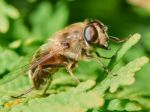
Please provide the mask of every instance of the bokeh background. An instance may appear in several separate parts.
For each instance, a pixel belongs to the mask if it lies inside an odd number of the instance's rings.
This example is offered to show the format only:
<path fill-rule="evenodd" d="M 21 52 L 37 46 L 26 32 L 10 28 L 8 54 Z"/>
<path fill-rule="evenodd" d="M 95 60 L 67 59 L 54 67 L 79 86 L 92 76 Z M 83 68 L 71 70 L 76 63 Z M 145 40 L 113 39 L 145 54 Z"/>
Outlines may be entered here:
<path fill-rule="evenodd" d="M 92 18 L 97 19 L 103 22 L 108 28 L 108 34 L 120 38 L 127 38 L 131 35 L 135 33 L 139 33 L 142 37 L 139 43 L 127 52 L 123 59 L 121 60 L 120 65 L 121 66 L 138 57 L 143 56 L 148 56 L 149 58 L 150 50 L 150 0 L 0 0 L 0 77 L 1 79 L 8 73 L 14 70 L 17 65 L 22 66 L 25 62 L 19 63 L 19 60 L 25 57 L 31 57 L 35 50 L 41 45 L 55 32 L 70 24 L 77 22 L 82 21 L 87 18 Z M 134 84 L 128 87 L 125 87 L 124 91 L 130 93 L 134 92 L 143 94 L 147 101 L 142 100 L 145 105 L 147 105 L 146 109 L 150 109 L 150 105 L 148 104 L 150 96 L 150 63 L 147 63 L 136 75 L 136 80 Z M 101 69 L 96 67 L 95 63 L 91 62 L 87 64 L 87 62 L 80 62 L 78 67 L 75 73 L 80 79 L 85 80 L 92 78 L 95 79 L 100 73 Z M 113 53 L 122 45 L 111 42 L 110 41 L 111 51 L 104 51 L 106 50 L 99 51 L 102 55 L 107 56 L 112 56 Z M 107 60 L 103 62 L 107 65 Z M 87 70 L 87 67 L 90 67 L 90 70 Z M 63 74 L 63 71 L 59 72 Z M 85 74 L 87 75 L 80 75 Z"/>

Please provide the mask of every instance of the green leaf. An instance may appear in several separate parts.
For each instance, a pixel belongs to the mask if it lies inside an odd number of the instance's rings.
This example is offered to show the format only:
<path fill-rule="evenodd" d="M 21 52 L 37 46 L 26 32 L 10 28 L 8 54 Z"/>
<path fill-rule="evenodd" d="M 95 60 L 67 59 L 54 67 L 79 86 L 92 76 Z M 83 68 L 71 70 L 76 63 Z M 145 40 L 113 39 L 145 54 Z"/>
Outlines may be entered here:
<path fill-rule="evenodd" d="M 108 88 L 110 92 L 115 92 L 119 86 L 123 86 L 130 85 L 134 82 L 135 78 L 134 79 L 135 72 L 136 72 L 141 69 L 141 67 L 147 63 L 148 62 L 148 58 L 146 57 L 140 57 L 142 58 L 138 58 L 133 61 L 129 63 L 125 66 L 121 67 L 118 71 L 112 73 L 117 75 L 114 76 L 108 75 L 105 80 L 104 80 L 95 88 L 98 89 L 99 93 L 104 94 L 104 93 Z"/>
<path fill-rule="evenodd" d="M 9 27 L 9 20 L 8 19 L 10 18 L 15 19 L 19 17 L 19 13 L 17 9 L 16 8 L 12 6 L 7 4 L 4 0 L 0 0 L 0 32 L 2 33 L 6 33 L 8 31 Z"/>
<path fill-rule="evenodd" d="M 17 40 L 9 44 L 9 47 L 13 49 L 19 48 L 21 45 L 21 40 Z"/>
<path fill-rule="evenodd" d="M 68 11 L 67 4 L 66 6 L 65 2 L 58 2 L 56 5 L 55 10 L 52 16 L 49 21 L 49 23 L 48 21 L 46 25 L 45 23 L 45 29 L 44 29 L 47 36 L 51 35 L 55 32 L 59 30 L 64 27 L 67 22 L 69 13 Z"/>
<path fill-rule="evenodd" d="M 28 101 L 27 102 L 23 102 L 23 99 L 21 104 L 14 106 L 12 106 L 11 110 L 8 112 L 21 112 L 19 111 L 26 112 L 34 112 L 32 111 L 41 112 L 48 112 L 46 111 L 53 112 L 55 111 L 60 112 L 82 112 L 86 111 L 91 108 L 95 108 L 100 107 L 102 106 L 104 102 L 103 100 L 96 91 L 89 91 L 91 87 L 92 89 L 95 84 L 96 84 L 95 81 L 91 80 L 89 80 L 87 81 L 82 83 L 75 88 L 73 88 L 67 91 L 68 92 L 64 92 L 57 94 L 53 94 L 45 98 L 32 98 Z M 4 108 L 5 110 L 5 107 Z"/>
<path fill-rule="evenodd" d="M 138 104 L 138 103 L 127 101 L 129 100 L 123 100 L 115 99 L 110 101 L 108 107 L 106 108 L 110 111 L 140 111 L 142 109 L 141 105 Z"/>
<path fill-rule="evenodd" d="M 2 79 L 0 85 L 1 83 L 0 88 L 0 96 L 8 96 L 17 95 L 21 93 L 30 87 L 32 85 L 30 85 L 28 77 L 24 74 L 19 74 L 19 76 L 14 76 L 17 74 L 8 74 L 13 76 L 8 76 L 8 75 L 6 76 Z M 14 79 L 10 80 L 11 78 L 12 77 L 17 79 Z M 22 76 L 23 75 L 25 76 Z"/>
<path fill-rule="evenodd" d="M 0 65 L 1 69 L 0 70 L 0 74 L 1 74 L 5 72 L 7 71 L 5 70 L 11 70 L 14 68 L 12 67 L 16 67 L 15 66 L 19 60 L 19 56 L 13 51 L 6 49 L 5 49 L 0 46 Z"/>
<path fill-rule="evenodd" d="M 141 37 L 140 34 L 135 34 L 129 38 L 122 46 L 115 54 L 112 58 L 108 66 L 109 69 L 113 69 L 113 68 L 119 61 L 120 60 L 121 60 L 127 51 L 140 40 Z"/>
<path fill-rule="evenodd" d="M 15 39 L 19 40 L 23 40 L 24 41 L 26 39 L 31 38 L 31 33 L 28 28 L 24 23 L 24 20 L 21 18 L 17 19 L 15 22 L 14 20 L 13 26 L 12 24 L 13 29 L 11 29 L 11 33 L 13 34 L 11 34 Z"/>
<path fill-rule="evenodd" d="M 8 31 L 9 27 L 9 22 L 7 18 L 6 18 L 2 15 L 0 15 L 0 32 L 2 33 L 6 33 Z"/>
<path fill-rule="evenodd" d="M 142 109 L 150 109 L 150 102 L 149 104 L 150 100 L 150 94 L 146 92 L 149 91 L 149 87 L 148 89 L 147 87 L 139 89 L 138 85 L 137 87 L 132 86 L 134 87 L 131 86 L 129 87 L 124 87 L 122 90 L 117 92 L 118 93 L 112 94 L 113 98 L 122 99 L 124 99 L 138 103 L 140 106 L 141 104 Z"/>
<path fill-rule="evenodd" d="M 118 67 L 117 68 L 119 67 L 114 65 L 117 65 L 119 61 L 120 61 L 130 48 L 136 44 L 139 40 L 141 36 L 139 35 L 141 34 L 136 34 L 138 33 L 135 34 L 128 39 L 120 48 L 120 49 L 117 50 L 117 51 L 112 57 L 108 65 L 109 70 L 111 71 L 116 70 L 114 67 Z M 99 76 L 97 79 L 98 82 L 102 81 L 102 79 L 104 79 L 107 75 L 105 71 L 103 72 L 103 76 Z"/>
<path fill-rule="evenodd" d="M 66 4 L 63 2 L 58 2 L 56 5 L 56 7 L 52 7 L 52 6 L 53 5 L 48 2 L 42 2 L 42 4 L 41 2 L 37 8 L 37 10 L 32 13 L 30 17 L 30 21 L 33 26 L 33 34 L 36 38 L 36 36 L 40 38 L 47 38 L 53 33 L 57 31 L 65 25 L 67 21 L 68 16 L 68 12 Z"/>
<path fill-rule="evenodd" d="M 150 26 L 146 27 L 145 27 L 143 31 L 143 37 L 145 38 L 142 38 L 142 44 L 143 44 L 145 49 L 149 52 L 150 52 L 150 45 L 148 39 L 149 41 L 150 34 L 149 29 L 150 31 Z"/>

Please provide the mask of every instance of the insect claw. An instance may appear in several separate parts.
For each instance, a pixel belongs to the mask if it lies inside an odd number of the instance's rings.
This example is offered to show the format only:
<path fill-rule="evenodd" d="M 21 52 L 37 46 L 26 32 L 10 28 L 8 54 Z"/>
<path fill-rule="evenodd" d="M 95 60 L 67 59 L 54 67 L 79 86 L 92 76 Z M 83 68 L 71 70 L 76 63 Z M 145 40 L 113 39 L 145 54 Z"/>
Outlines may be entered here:
<path fill-rule="evenodd" d="M 74 80 L 78 83 L 76 84 L 80 84 L 80 80 L 74 75 L 70 69 L 68 69 L 68 71 L 70 75 L 73 79 Z"/>
<path fill-rule="evenodd" d="M 118 76 L 118 74 L 113 74 L 113 76 Z"/>
<path fill-rule="evenodd" d="M 21 96 L 23 95 L 18 95 L 20 96 L 12 96 L 10 97 L 16 99 L 19 98 L 26 98 Z"/>
<path fill-rule="evenodd" d="M 113 57 L 109 57 L 101 56 L 97 51 L 95 52 L 98 57 L 101 58 L 107 59 L 111 59 Z"/>

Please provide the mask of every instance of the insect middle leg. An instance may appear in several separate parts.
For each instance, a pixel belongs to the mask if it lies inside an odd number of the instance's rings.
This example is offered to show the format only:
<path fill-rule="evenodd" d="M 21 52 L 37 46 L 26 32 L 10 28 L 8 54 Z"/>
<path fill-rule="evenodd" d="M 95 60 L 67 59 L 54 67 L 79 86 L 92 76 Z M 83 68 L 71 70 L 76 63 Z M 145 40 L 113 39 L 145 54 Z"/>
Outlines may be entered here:
<path fill-rule="evenodd" d="M 75 80 L 79 85 L 80 81 L 73 73 L 71 69 L 67 68 L 67 72 L 68 71 L 70 75 L 73 79 L 74 80 Z"/>
<path fill-rule="evenodd" d="M 42 96 L 44 96 L 48 94 L 46 93 L 51 83 L 52 79 L 50 76 L 47 81 L 46 85 L 43 92 L 42 91 Z"/>
<path fill-rule="evenodd" d="M 79 79 L 72 73 L 72 69 L 73 69 L 75 63 L 71 63 L 71 62 L 68 64 L 69 63 L 65 64 L 50 64 L 42 65 L 42 67 L 46 69 L 45 70 L 49 68 L 53 68 L 66 67 L 67 70 L 70 75 L 73 79 L 74 80 L 78 83 L 80 83 Z M 52 79 L 51 75 L 50 77 L 48 77 L 47 83 L 45 87 L 43 93 L 42 91 L 42 96 L 45 96 L 48 89 L 51 83 Z M 73 62 L 74 62 L 74 61 L 73 60 Z M 43 70 L 44 70 L 45 69 L 43 69 Z"/>
<path fill-rule="evenodd" d="M 45 66 L 48 67 L 53 67 L 51 68 L 56 67 L 65 67 L 67 70 L 69 74 L 73 79 L 74 80 L 78 83 L 80 83 L 79 79 L 73 74 L 72 70 L 74 69 L 75 65 L 76 62 L 74 61 L 70 61 L 69 63 L 61 64 L 52 64 L 44 65 L 45 68 Z"/>
<path fill-rule="evenodd" d="M 61 55 L 65 57 L 69 60 L 68 61 L 65 65 L 67 70 L 69 74 L 73 79 L 75 81 L 79 84 L 80 82 L 78 78 L 72 73 L 74 72 L 72 72 L 75 67 L 77 60 L 78 62 L 78 57 L 79 57 L 78 53 L 72 52 L 66 52 Z"/>

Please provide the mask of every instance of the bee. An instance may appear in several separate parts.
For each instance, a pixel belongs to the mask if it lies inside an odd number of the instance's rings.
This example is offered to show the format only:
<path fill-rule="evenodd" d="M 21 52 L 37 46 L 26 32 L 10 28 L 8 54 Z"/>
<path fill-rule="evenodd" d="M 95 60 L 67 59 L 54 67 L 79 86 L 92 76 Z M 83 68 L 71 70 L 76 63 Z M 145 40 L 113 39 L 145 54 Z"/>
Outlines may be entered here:
<path fill-rule="evenodd" d="M 45 84 L 45 89 L 44 87 L 43 95 L 45 95 L 48 88 L 52 79 L 52 75 L 56 72 L 61 68 L 65 68 L 73 79 L 78 83 L 80 83 L 79 79 L 73 74 L 73 70 L 76 68 L 78 61 L 83 60 L 95 59 L 100 63 L 93 53 L 94 53 L 99 57 L 106 58 L 108 57 L 103 57 L 98 54 L 95 50 L 95 48 L 100 48 L 108 50 L 109 48 L 108 42 L 110 38 L 111 39 L 118 42 L 122 40 L 119 39 L 114 37 L 109 37 L 107 33 L 107 27 L 101 22 L 97 20 L 91 19 L 87 20 L 87 19 L 82 22 L 80 22 L 72 24 L 65 28 L 53 34 L 49 40 L 36 51 L 29 66 L 29 77 L 32 82 L 33 86 L 28 90 L 18 96 L 16 96 L 16 98 L 20 97 L 30 92 L 35 89 L 38 90 L 41 86 Z M 105 69 L 107 68 L 101 63 L 101 66 Z"/>

